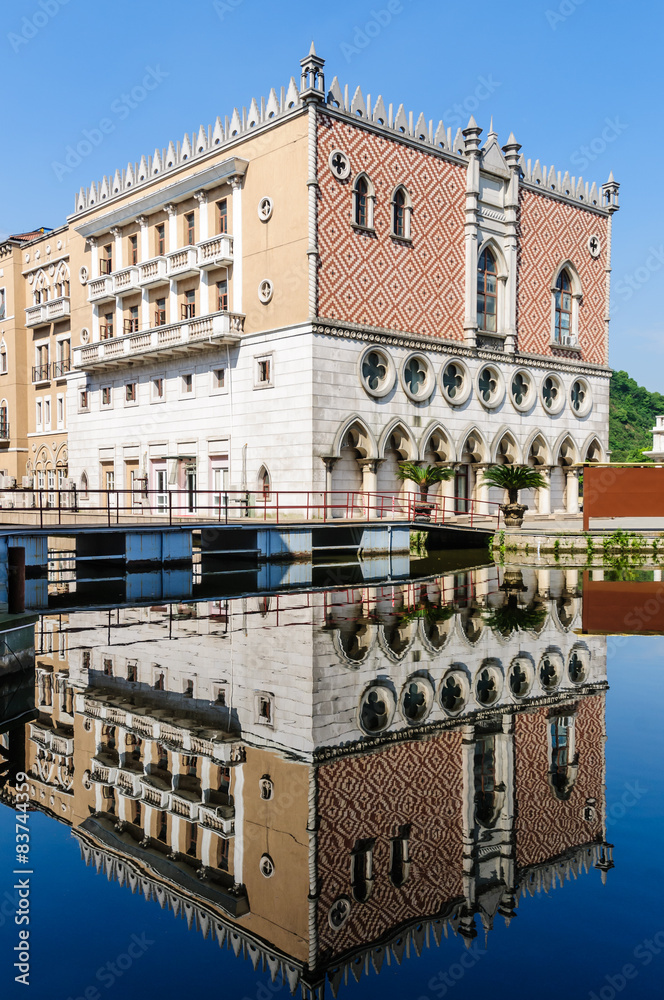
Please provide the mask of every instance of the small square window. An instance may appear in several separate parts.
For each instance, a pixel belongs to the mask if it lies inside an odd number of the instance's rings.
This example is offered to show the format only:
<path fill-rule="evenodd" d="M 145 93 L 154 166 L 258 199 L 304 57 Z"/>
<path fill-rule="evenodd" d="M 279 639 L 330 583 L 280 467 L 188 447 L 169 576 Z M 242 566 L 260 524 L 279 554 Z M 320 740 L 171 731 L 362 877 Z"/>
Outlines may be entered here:
<path fill-rule="evenodd" d="M 255 388 L 265 388 L 273 385 L 273 360 L 271 355 L 262 357 L 256 358 L 255 381 Z"/>
<path fill-rule="evenodd" d="M 133 404 L 137 402 L 137 383 L 135 382 L 125 383 L 125 401 L 127 405 Z"/>
<path fill-rule="evenodd" d="M 152 401 L 162 401 L 165 397 L 165 383 L 163 377 L 157 377 L 152 379 L 151 385 Z"/>
<path fill-rule="evenodd" d="M 193 373 L 186 373 L 181 376 L 181 391 L 183 396 L 193 395 L 194 386 L 193 377 Z"/>
<path fill-rule="evenodd" d="M 192 679 L 188 679 L 185 686 L 184 695 L 185 698 L 193 698 L 194 690 L 194 683 Z"/>
<path fill-rule="evenodd" d="M 226 706 L 226 689 L 222 687 L 217 690 L 216 704 L 222 707 Z"/>
<path fill-rule="evenodd" d="M 105 676 L 109 677 L 113 677 L 113 663 L 112 659 L 108 658 L 103 658 L 103 672 Z"/>
<path fill-rule="evenodd" d="M 112 406 L 112 388 L 109 386 L 105 386 L 101 388 L 101 406 L 107 408 Z"/>
<path fill-rule="evenodd" d="M 223 391 L 226 387 L 225 368 L 219 368 L 212 371 L 212 391 Z"/>
<path fill-rule="evenodd" d="M 264 725 L 273 726 L 274 722 L 274 712 L 273 695 L 269 693 L 259 693 L 256 700 L 257 722 Z"/>
<path fill-rule="evenodd" d="M 87 389 L 79 390 L 79 411 L 84 412 L 89 410 L 89 392 Z"/>
<path fill-rule="evenodd" d="M 127 663 L 127 681 L 132 682 L 132 683 L 137 681 L 137 665 L 135 662 Z"/>

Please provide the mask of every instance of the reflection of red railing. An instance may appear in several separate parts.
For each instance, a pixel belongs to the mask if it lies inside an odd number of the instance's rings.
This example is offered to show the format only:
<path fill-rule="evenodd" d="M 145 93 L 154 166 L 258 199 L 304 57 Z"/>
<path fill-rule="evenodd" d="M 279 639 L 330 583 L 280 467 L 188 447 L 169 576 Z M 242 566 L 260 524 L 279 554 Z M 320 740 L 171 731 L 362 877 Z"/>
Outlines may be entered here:
<path fill-rule="evenodd" d="M 341 520 L 397 520 L 426 524 L 451 524 L 495 530 L 499 527 L 500 506 L 497 502 L 463 498 L 467 510 L 462 514 L 456 513 L 456 497 L 433 498 L 424 503 L 417 494 L 375 493 L 356 491 L 278 491 L 214 490 L 187 489 L 166 491 L 129 487 L 125 489 L 95 490 L 87 489 L 84 493 L 75 489 L 7 489 L 1 491 L 6 500 L 13 500 L 15 509 L 38 510 L 41 526 L 47 514 L 49 523 L 74 524 L 89 514 L 103 514 L 108 524 L 133 523 L 149 519 L 156 523 L 175 524 L 190 521 L 222 523 L 226 524 L 249 520 L 279 524 L 300 522 L 331 523 Z"/>

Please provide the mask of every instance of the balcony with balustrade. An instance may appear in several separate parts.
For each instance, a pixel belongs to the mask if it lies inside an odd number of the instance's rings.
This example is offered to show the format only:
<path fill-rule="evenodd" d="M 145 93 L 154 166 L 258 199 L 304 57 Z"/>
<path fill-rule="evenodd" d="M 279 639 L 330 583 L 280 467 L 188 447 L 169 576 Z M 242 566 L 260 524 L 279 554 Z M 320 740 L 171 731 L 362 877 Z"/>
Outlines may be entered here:
<path fill-rule="evenodd" d="M 139 279 L 140 272 L 138 266 L 134 265 L 117 271 L 112 274 L 113 286 L 114 295 L 121 296 L 141 291 L 141 287 Z"/>
<path fill-rule="evenodd" d="M 74 348 L 74 368 L 80 370 L 105 370 L 130 364 L 134 365 L 207 350 L 223 345 L 233 345 L 238 343 L 244 328 L 244 315 L 222 311 L 195 318 L 189 318 L 176 323 L 152 328 Z"/>
<path fill-rule="evenodd" d="M 70 316 L 70 296 L 62 296 L 36 305 L 30 306 L 25 309 L 26 319 L 25 323 L 26 327 L 34 327 L 64 319 Z"/>
<path fill-rule="evenodd" d="M 98 304 L 115 300 L 114 282 L 113 275 L 105 274 L 97 278 L 90 280 L 88 286 L 88 302 Z"/>

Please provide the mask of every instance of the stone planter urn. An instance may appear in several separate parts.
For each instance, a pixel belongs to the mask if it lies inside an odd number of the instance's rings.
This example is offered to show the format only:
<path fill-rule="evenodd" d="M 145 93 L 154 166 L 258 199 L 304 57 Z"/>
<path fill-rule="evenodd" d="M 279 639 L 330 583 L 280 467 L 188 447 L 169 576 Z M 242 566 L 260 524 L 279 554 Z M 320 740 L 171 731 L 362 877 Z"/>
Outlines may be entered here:
<path fill-rule="evenodd" d="M 503 504 L 500 508 L 503 514 L 506 527 L 521 527 L 523 523 L 525 513 L 529 506 L 516 503 L 509 503 Z"/>
<path fill-rule="evenodd" d="M 435 504 L 428 501 L 422 500 L 415 500 L 413 505 L 414 515 L 414 521 L 430 521 L 431 517 L 431 513 L 435 506 Z"/>

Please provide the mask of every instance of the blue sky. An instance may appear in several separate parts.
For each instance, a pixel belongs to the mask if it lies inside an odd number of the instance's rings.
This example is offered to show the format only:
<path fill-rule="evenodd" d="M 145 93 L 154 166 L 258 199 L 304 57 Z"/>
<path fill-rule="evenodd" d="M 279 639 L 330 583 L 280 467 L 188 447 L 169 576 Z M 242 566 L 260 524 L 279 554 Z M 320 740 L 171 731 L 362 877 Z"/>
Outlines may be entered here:
<path fill-rule="evenodd" d="M 664 391 L 664 332 L 658 293 L 664 271 L 663 203 L 646 177 L 663 158 L 660 82 L 663 7 L 652 0 L 505 0 L 476 0 L 472 5 L 405 0 L 338 0 L 333 4 L 255 0 L 117 0 L 108 5 L 81 0 L 14 0 L 5 6 L 0 48 L 5 84 L 3 110 L 6 142 L 0 168 L 0 235 L 61 224 L 72 210 L 75 191 L 199 127 L 289 82 L 314 37 L 319 54 L 325 58 L 328 83 L 334 77 L 415 112 L 453 126 L 472 111 L 486 134 L 491 114 L 502 141 L 513 131 L 526 156 L 601 184 L 612 169 L 621 186 L 621 210 L 614 220 L 612 366 L 625 369 L 649 389 Z M 114 126 L 79 164 L 66 165 L 65 154 L 106 117 Z M 128 96 L 150 71 L 152 88 L 140 102 Z"/>

